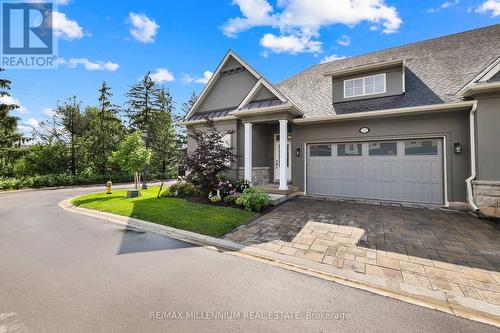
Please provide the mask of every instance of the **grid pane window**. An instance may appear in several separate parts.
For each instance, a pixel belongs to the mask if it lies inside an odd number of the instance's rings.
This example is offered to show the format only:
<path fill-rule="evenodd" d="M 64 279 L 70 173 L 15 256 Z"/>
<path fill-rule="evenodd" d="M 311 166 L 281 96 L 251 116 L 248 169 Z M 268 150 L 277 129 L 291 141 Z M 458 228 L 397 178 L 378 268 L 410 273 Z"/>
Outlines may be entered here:
<path fill-rule="evenodd" d="M 344 97 L 352 97 L 383 93 L 385 92 L 385 74 L 380 74 L 361 78 L 348 80 L 344 81 Z"/>

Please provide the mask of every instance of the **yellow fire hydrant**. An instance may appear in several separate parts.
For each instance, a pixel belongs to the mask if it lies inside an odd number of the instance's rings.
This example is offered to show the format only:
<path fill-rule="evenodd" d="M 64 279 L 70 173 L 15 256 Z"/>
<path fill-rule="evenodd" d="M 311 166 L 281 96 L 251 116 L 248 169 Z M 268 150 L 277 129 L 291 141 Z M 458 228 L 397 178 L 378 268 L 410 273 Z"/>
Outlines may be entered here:
<path fill-rule="evenodd" d="M 110 181 L 109 180 L 106 184 L 106 194 L 112 194 L 112 182 Z"/>

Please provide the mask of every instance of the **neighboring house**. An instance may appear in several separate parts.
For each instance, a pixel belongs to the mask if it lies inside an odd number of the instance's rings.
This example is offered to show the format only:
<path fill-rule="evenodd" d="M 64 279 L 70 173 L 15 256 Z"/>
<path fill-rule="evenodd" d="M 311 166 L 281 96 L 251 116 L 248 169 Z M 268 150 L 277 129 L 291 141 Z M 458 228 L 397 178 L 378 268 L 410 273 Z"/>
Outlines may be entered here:
<path fill-rule="evenodd" d="M 256 183 L 276 182 L 283 191 L 291 182 L 307 195 L 370 199 L 464 207 L 467 202 L 475 211 L 478 205 L 484 214 L 499 215 L 500 179 L 500 24 L 313 66 L 276 85 L 271 83 L 233 52 L 228 52 L 189 113 L 184 123 L 190 130 L 204 128 L 208 119 L 212 119 L 219 129 L 228 131 L 227 141 L 239 156 L 233 168 L 233 177 L 243 177 Z M 193 149 L 193 141 L 189 140 L 187 149 Z"/>

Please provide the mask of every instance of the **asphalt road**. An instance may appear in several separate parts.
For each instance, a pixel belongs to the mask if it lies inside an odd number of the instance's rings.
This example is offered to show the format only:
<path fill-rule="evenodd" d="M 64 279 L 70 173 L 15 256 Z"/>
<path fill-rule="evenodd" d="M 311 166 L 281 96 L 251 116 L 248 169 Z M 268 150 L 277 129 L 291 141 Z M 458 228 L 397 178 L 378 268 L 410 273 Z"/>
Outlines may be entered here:
<path fill-rule="evenodd" d="M 96 188 L 80 188 L 0 194 L 0 333 L 15 332 L 210 332 L 384 332 L 500 332 L 496 328 L 355 289 L 206 248 L 196 246 L 158 235 L 127 230 L 93 218 L 64 211 L 57 206 L 61 200 L 88 192 L 95 192 Z"/>

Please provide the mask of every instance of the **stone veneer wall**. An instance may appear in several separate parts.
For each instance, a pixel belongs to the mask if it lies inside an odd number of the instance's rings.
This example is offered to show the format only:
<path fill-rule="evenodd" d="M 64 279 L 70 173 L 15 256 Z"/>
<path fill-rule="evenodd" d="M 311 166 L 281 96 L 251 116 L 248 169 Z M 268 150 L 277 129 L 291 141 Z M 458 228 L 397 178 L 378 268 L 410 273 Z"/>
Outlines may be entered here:
<path fill-rule="evenodd" d="M 270 183 L 270 168 L 268 167 L 253 167 L 252 170 L 252 182 L 254 185 L 258 185 Z M 244 168 L 240 167 L 238 171 L 238 179 L 243 179 L 244 177 Z"/>
<path fill-rule="evenodd" d="M 480 208 L 480 210 L 482 213 L 489 216 L 500 217 L 500 182 L 496 181 L 472 181 L 475 204 Z"/>

